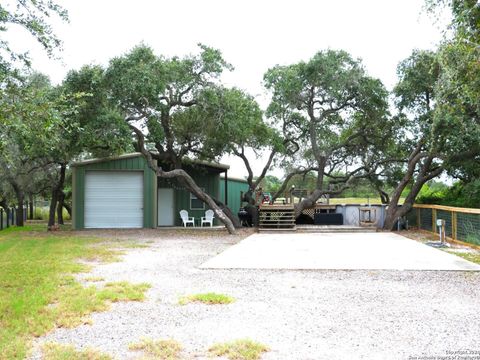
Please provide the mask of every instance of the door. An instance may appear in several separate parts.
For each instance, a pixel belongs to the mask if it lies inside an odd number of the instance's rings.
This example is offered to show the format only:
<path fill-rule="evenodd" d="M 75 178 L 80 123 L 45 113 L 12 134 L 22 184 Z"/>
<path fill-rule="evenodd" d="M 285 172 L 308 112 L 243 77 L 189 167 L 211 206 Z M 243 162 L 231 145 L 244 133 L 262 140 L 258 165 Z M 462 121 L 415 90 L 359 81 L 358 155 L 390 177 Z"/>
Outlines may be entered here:
<path fill-rule="evenodd" d="M 85 228 L 143 228 L 143 208 L 144 204 L 143 193 L 143 172 L 135 171 L 87 171 L 85 175 L 85 207 L 84 212 L 85 224 Z"/>
<path fill-rule="evenodd" d="M 173 226 L 175 222 L 174 219 L 174 190 L 170 188 L 158 188 L 158 226 Z"/>

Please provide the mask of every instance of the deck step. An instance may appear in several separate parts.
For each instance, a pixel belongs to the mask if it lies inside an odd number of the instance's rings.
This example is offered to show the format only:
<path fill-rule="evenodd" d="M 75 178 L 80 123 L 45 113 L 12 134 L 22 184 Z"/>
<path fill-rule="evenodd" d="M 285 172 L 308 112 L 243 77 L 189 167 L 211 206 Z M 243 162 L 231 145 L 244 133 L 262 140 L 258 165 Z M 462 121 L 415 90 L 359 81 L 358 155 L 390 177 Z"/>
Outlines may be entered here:
<path fill-rule="evenodd" d="M 284 228 L 260 228 L 259 226 L 258 231 L 260 233 L 286 233 L 291 232 L 295 233 L 296 231 L 296 227 Z"/>
<path fill-rule="evenodd" d="M 293 206 L 285 205 L 262 205 L 259 210 L 259 230 L 274 231 L 294 231 L 295 227 L 295 212 Z"/>

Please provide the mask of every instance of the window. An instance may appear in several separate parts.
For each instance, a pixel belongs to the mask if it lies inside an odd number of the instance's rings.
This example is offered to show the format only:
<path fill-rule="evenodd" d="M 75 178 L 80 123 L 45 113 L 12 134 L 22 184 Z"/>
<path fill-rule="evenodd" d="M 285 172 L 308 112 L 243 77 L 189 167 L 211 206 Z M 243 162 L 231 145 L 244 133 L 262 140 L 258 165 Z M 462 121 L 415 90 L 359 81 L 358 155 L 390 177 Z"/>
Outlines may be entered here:
<path fill-rule="evenodd" d="M 193 210 L 203 210 L 205 209 L 205 205 L 203 201 L 197 198 L 194 194 L 190 193 L 190 209 Z M 203 191 L 206 191 L 204 190 L 206 189 L 202 188 Z"/>

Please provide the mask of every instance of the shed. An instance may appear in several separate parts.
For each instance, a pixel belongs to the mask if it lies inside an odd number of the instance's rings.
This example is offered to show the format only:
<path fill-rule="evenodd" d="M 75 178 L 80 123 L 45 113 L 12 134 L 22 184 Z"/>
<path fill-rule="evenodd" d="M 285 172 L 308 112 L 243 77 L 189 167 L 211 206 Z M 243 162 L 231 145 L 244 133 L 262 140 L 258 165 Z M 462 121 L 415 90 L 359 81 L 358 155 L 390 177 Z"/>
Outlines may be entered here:
<path fill-rule="evenodd" d="M 181 209 L 189 210 L 189 215 L 199 219 L 203 216 L 208 207 L 180 185 L 176 180 L 157 178 L 154 172 L 150 169 L 141 153 L 132 153 L 114 157 L 87 160 L 74 163 L 72 167 L 73 171 L 72 191 L 73 203 L 73 217 L 72 221 L 74 229 L 95 228 L 154 228 L 158 226 L 181 226 L 181 220 L 178 214 Z M 193 161 L 184 168 L 196 182 L 202 188 L 211 196 L 218 198 L 220 189 L 220 173 L 227 173 L 228 165 L 199 161 Z"/>

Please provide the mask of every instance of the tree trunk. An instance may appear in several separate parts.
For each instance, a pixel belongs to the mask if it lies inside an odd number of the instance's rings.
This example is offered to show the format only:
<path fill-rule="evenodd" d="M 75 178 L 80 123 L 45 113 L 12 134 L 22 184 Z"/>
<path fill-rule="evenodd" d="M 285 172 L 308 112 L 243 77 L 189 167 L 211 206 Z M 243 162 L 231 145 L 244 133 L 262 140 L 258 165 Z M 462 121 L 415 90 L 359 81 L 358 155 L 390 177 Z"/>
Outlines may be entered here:
<path fill-rule="evenodd" d="M 58 201 L 58 194 L 55 187 L 52 190 L 51 195 L 51 199 L 50 203 L 49 212 L 48 229 L 50 229 L 55 226 L 55 217 L 56 209 Z"/>
<path fill-rule="evenodd" d="M 57 211 L 57 220 L 59 225 L 64 225 L 63 212 L 64 202 L 65 194 L 62 192 L 64 191 L 60 191 L 58 196 Z"/>
<path fill-rule="evenodd" d="M 6 218 L 7 220 L 7 225 L 9 220 L 10 210 L 8 204 L 8 203 L 5 198 L 1 198 L 0 201 L 0 207 L 4 209 Z"/>
<path fill-rule="evenodd" d="M 50 207 L 49 212 L 48 229 L 51 229 L 55 224 L 55 214 L 57 211 L 57 207 L 59 200 L 62 196 L 65 179 L 66 171 L 66 163 L 62 163 L 60 166 L 60 170 L 59 179 L 56 185 L 52 187 Z M 63 217 L 61 216 L 58 220 L 60 225 L 60 219 L 63 224 Z M 60 211 L 61 213 L 61 208 Z"/>
<path fill-rule="evenodd" d="M 311 207 L 315 205 L 317 200 L 321 198 L 321 196 L 325 193 L 323 189 L 323 185 L 325 170 L 326 159 L 321 157 L 318 161 L 318 169 L 317 174 L 316 189 L 306 198 L 302 200 L 299 204 L 295 205 L 295 218 L 301 215 L 302 211 L 306 208 Z"/>
<path fill-rule="evenodd" d="M 217 199 L 216 198 L 212 198 L 214 201 L 224 213 L 230 220 L 235 228 L 241 228 L 242 226 L 239 219 L 237 215 L 233 213 L 231 209 L 223 203 Z"/>
<path fill-rule="evenodd" d="M 29 219 L 32 220 L 33 220 L 34 216 L 34 209 L 33 194 L 29 194 Z"/>
<path fill-rule="evenodd" d="M 24 226 L 24 195 L 23 191 L 19 191 L 16 195 L 17 202 L 16 217 L 16 225 L 20 227 Z"/>
<path fill-rule="evenodd" d="M 399 219 L 406 215 L 412 208 L 414 203 L 414 199 L 413 201 L 405 202 L 402 206 L 391 204 L 389 204 L 386 210 L 386 214 L 383 228 L 390 231 L 394 230 L 395 225 Z"/>
<path fill-rule="evenodd" d="M 17 202 L 17 207 L 15 211 L 16 217 L 16 225 L 19 226 L 24 226 L 24 218 L 23 213 L 24 199 L 25 195 L 21 187 L 13 180 L 11 180 L 10 183 L 15 193 L 16 198 Z"/>
<path fill-rule="evenodd" d="M 158 177 L 165 178 L 174 178 L 183 183 L 186 188 L 200 200 L 207 204 L 214 212 L 216 216 L 225 226 L 230 234 L 235 234 L 236 232 L 234 225 L 230 219 L 219 207 L 212 198 L 197 185 L 191 176 L 182 169 L 176 169 L 168 171 L 164 171 L 153 159 L 151 154 L 145 147 L 145 139 L 142 132 L 134 126 L 130 124 L 131 130 L 136 134 L 138 142 L 138 148 L 144 156 L 148 165 L 155 173 Z"/>
<path fill-rule="evenodd" d="M 70 204 L 66 202 L 65 203 L 64 201 L 63 206 L 67 211 L 69 215 L 70 219 L 72 216 L 72 209 Z"/>
<path fill-rule="evenodd" d="M 430 169 L 434 156 L 435 155 L 428 155 L 421 166 L 419 170 L 418 174 L 414 180 L 412 187 L 405 200 L 402 206 L 398 204 L 400 197 L 407 184 L 412 181 L 414 174 L 413 170 L 418 162 L 420 162 L 421 158 L 416 158 L 410 157 L 411 161 L 415 161 L 415 164 L 409 162 L 407 172 L 396 188 L 387 207 L 385 219 L 383 228 L 390 231 L 394 230 L 395 223 L 402 217 L 404 216 L 412 209 L 416 199 L 423 185 L 428 181 L 440 175 L 443 171 L 443 167 L 438 167 L 434 169 Z"/>

